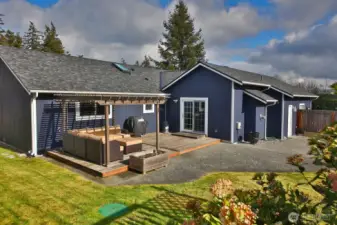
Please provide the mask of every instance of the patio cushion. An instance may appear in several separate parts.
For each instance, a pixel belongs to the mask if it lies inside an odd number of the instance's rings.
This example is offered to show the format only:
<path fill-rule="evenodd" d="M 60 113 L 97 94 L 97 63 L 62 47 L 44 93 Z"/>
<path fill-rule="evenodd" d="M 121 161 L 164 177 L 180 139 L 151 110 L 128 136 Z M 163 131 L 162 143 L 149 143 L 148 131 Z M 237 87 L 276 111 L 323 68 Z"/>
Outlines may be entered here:
<path fill-rule="evenodd" d="M 131 138 L 127 138 L 117 139 L 117 141 L 121 144 L 119 145 L 125 146 L 129 146 L 138 144 L 142 144 L 142 139 L 140 138 L 135 138 L 129 137 Z"/>

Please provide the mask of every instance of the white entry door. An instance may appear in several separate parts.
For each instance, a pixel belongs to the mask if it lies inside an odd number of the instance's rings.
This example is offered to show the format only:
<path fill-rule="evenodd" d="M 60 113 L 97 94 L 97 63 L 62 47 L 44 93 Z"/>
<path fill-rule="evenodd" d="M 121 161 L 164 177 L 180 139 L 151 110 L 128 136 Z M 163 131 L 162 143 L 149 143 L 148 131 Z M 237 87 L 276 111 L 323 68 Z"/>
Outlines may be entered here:
<path fill-rule="evenodd" d="M 293 106 L 291 105 L 289 105 L 288 110 L 288 137 L 294 136 L 293 135 Z"/>
<path fill-rule="evenodd" d="M 181 98 L 180 101 L 180 115 L 181 113 L 180 122 L 180 131 L 191 132 L 206 134 L 207 136 L 208 132 L 208 98 Z"/>

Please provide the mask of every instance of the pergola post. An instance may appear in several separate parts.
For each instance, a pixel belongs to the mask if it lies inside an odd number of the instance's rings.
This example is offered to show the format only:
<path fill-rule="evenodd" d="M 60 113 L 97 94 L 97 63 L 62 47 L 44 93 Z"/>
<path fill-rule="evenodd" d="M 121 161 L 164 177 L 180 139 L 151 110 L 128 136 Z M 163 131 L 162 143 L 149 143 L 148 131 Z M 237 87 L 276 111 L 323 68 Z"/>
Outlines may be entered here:
<path fill-rule="evenodd" d="M 109 137 L 109 108 L 110 108 L 108 104 L 107 104 L 103 107 L 105 107 L 105 165 L 108 166 L 110 159 L 110 154 Z"/>
<path fill-rule="evenodd" d="M 68 119 L 67 114 L 68 114 L 67 109 L 67 102 L 64 100 L 63 99 L 61 104 L 62 108 L 62 130 L 63 134 L 66 133 L 67 129 L 67 123 Z"/>
<path fill-rule="evenodd" d="M 158 124 L 160 124 L 159 111 L 159 106 L 160 106 L 157 102 L 156 107 L 156 151 L 158 154 L 159 148 L 159 129 L 160 125 Z"/>

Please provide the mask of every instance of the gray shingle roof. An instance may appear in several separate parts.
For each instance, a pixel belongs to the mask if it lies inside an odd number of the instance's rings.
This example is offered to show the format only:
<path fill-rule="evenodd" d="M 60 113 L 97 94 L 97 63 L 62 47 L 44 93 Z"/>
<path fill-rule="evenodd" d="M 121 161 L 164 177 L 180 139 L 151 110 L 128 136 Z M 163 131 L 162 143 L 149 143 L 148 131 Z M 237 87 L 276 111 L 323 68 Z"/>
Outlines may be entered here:
<path fill-rule="evenodd" d="M 203 63 L 206 65 L 222 73 L 226 74 L 232 78 L 238 81 L 243 82 L 250 82 L 259 83 L 263 84 L 270 85 L 273 87 L 291 95 L 302 95 L 315 96 L 315 95 L 305 90 L 304 88 L 293 86 L 282 81 L 274 77 L 245 71 L 228 67 L 226 66 L 221 66 L 209 63 Z"/>
<path fill-rule="evenodd" d="M 0 56 L 20 80 L 28 90 L 82 91 L 95 92 L 118 92 L 141 93 L 160 93 L 159 82 L 159 76 L 160 70 L 153 68 L 144 68 L 137 66 L 127 66 L 135 69 L 130 73 L 124 73 L 119 70 L 110 62 L 71 56 L 61 55 L 36 51 L 0 46 Z"/>
<path fill-rule="evenodd" d="M 164 87 L 172 81 L 177 78 L 186 71 L 164 71 L 162 72 L 161 87 Z"/>
<path fill-rule="evenodd" d="M 279 101 L 274 98 L 264 93 L 259 90 L 249 89 L 245 89 L 244 92 L 245 92 L 256 97 L 257 98 L 261 101 L 265 103 L 274 102 L 275 102 Z"/>

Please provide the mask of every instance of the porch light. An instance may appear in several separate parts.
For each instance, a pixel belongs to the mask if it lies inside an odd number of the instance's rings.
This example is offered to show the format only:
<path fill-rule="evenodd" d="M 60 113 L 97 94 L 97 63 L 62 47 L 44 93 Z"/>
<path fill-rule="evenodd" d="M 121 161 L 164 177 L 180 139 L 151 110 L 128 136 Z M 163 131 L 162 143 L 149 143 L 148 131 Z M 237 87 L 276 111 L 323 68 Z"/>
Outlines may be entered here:
<path fill-rule="evenodd" d="M 176 103 L 178 102 L 178 99 L 173 99 L 173 102 Z"/>

